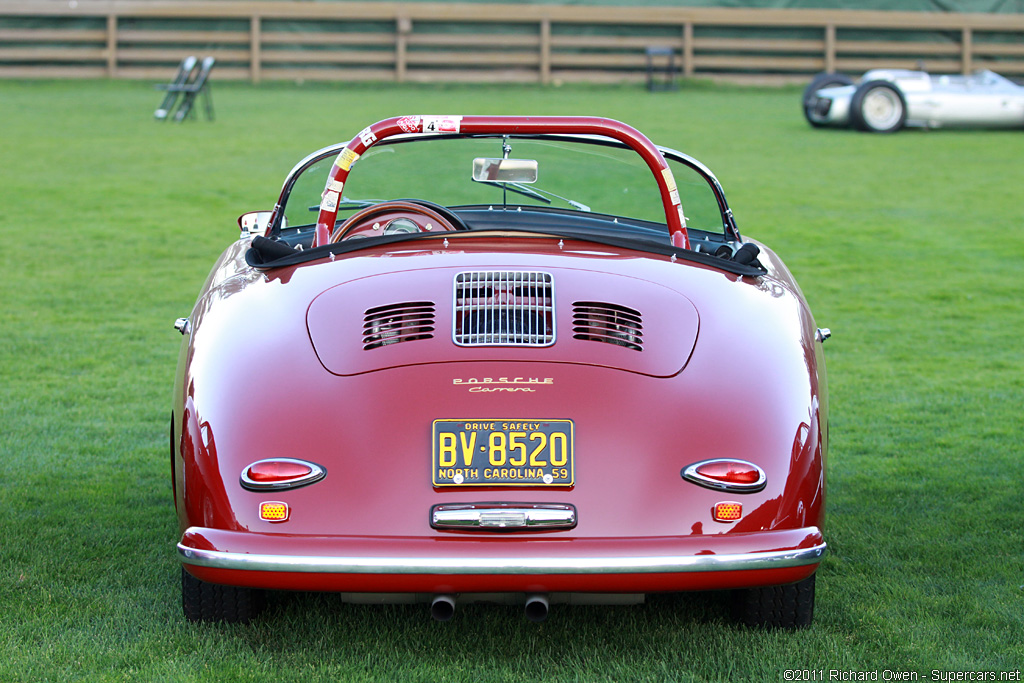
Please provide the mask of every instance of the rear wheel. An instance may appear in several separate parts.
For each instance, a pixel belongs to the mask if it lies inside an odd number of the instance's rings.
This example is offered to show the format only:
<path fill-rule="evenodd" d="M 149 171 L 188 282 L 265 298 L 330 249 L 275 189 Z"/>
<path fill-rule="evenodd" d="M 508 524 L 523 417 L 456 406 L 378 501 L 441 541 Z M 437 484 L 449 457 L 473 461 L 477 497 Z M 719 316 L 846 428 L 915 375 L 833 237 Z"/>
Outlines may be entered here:
<path fill-rule="evenodd" d="M 194 622 L 211 622 L 246 623 L 256 616 L 262 609 L 264 601 L 262 592 L 254 589 L 213 584 L 202 581 L 194 577 L 182 567 L 181 571 L 182 603 L 183 611 L 187 619 Z"/>
<path fill-rule="evenodd" d="M 745 589 L 736 591 L 734 595 L 737 619 L 748 626 L 755 627 L 787 629 L 796 629 L 809 627 L 813 618 L 815 587 L 815 574 L 795 584 Z"/>
<path fill-rule="evenodd" d="M 819 90 L 832 87 L 852 85 L 854 81 L 849 77 L 842 74 L 824 72 L 816 75 L 805 89 L 803 95 L 803 109 L 806 120 L 814 127 L 822 127 L 827 125 L 827 111 L 818 111 L 819 100 L 816 94 Z"/>
<path fill-rule="evenodd" d="M 856 128 L 865 131 L 880 133 L 893 133 L 903 127 L 907 117 L 907 108 L 905 99 L 898 87 L 887 81 L 875 80 L 861 84 L 855 91 L 850 104 L 850 118 Z"/>

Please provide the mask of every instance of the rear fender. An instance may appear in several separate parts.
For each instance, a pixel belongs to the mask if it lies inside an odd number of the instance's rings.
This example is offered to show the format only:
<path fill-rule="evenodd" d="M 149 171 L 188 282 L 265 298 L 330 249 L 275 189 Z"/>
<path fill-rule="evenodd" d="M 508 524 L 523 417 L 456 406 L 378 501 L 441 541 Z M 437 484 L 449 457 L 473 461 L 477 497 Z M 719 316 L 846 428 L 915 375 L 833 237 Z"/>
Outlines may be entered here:
<path fill-rule="evenodd" d="M 181 437 L 178 446 L 182 465 L 177 472 L 179 493 L 182 503 L 178 506 L 179 522 L 182 530 L 198 523 L 212 528 L 239 529 L 224 482 L 217 465 L 216 446 L 211 425 L 200 421 L 193 401 L 190 396 L 186 401 L 182 419 Z"/>

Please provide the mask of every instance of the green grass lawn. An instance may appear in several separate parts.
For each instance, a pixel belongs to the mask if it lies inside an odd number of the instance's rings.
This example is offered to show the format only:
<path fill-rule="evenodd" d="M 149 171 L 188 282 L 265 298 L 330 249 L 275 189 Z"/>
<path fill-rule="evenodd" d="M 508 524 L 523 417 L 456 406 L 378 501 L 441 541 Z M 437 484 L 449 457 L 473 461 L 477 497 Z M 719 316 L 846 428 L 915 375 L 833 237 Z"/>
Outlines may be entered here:
<path fill-rule="evenodd" d="M 784 680 L 787 668 L 830 681 L 830 670 L 916 673 L 921 681 L 949 671 L 1017 671 L 1024 661 L 1024 515 L 1021 502 L 1024 387 L 1024 132 L 911 131 L 889 136 L 809 129 L 800 113 L 800 89 L 742 89 L 690 83 L 676 92 L 649 94 L 637 87 L 490 87 L 214 85 L 217 122 L 155 123 L 151 115 L 161 96 L 144 82 L 39 83 L 0 82 L 0 673 L 2 681 L 133 680 L 519 681 Z M 742 231 L 775 247 L 797 276 L 820 324 L 835 334 L 826 345 L 832 407 L 826 538 L 831 549 L 820 570 L 814 627 L 799 633 L 766 633 L 733 626 L 714 595 L 662 596 L 635 607 L 555 607 L 545 624 L 528 623 L 518 607 L 467 606 L 450 623 L 433 623 L 423 606 L 349 606 L 317 594 L 277 597 L 264 617 L 249 626 L 190 625 L 181 614 L 167 443 L 170 391 L 180 337 L 170 324 L 188 312 L 214 258 L 237 234 L 235 218 L 245 210 L 271 207 L 287 170 L 302 156 L 386 116 L 416 114 L 593 114 L 625 120 L 658 142 L 690 153 L 713 168 L 725 187 Z"/>

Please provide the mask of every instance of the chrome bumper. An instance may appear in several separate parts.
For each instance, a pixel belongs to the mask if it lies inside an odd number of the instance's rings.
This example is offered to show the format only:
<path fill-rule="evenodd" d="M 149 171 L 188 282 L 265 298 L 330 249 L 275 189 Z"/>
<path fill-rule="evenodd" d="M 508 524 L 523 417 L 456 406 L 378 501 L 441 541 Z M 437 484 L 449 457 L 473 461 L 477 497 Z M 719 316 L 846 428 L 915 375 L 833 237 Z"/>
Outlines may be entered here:
<path fill-rule="evenodd" d="M 337 574 L 424 575 L 566 575 L 683 573 L 768 570 L 807 566 L 820 562 L 826 552 L 826 544 L 821 542 L 809 547 L 758 552 L 682 555 L 611 555 L 549 556 L 504 554 L 497 556 L 470 555 L 466 556 L 310 556 L 210 550 L 178 544 L 179 557 L 184 564 L 215 569 L 273 572 Z"/>

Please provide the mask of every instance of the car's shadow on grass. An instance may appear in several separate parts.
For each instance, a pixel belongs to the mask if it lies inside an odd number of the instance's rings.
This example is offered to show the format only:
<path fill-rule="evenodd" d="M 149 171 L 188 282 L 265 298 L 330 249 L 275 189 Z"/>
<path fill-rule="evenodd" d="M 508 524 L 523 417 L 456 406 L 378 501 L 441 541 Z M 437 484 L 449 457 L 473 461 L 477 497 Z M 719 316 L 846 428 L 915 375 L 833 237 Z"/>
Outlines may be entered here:
<path fill-rule="evenodd" d="M 503 660 L 523 655 L 564 657 L 568 648 L 583 659 L 591 655 L 607 657 L 609 646 L 627 657 L 649 654 L 653 643 L 665 642 L 685 633 L 744 631 L 732 621 L 731 595 L 727 590 L 689 593 L 649 595 L 643 603 L 627 605 L 586 605 L 552 604 L 547 619 L 537 623 L 527 619 L 523 605 L 494 604 L 485 602 L 459 605 L 450 621 L 438 622 L 431 617 L 429 603 L 390 605 L 347 604 L 334 594 L 270 592 L 266 597 L 266 610 L 241 631 L 254 648 L 283 654 L 294 647 L 297 653 L 313 643 L 321 643 L 330 653 L 361 657 L 373 656 L 380 649 L 418 659 L 437 657 L 439 667 L 461 658 Z M 608 632 L 617 633 L 616 643 L 607 642 Z"/>
<path fill-rule="evenodd" d="M 612 619 L 623 618 L 638 612 L 648 612 L 650 616 L 671 614 L 678 618 L 696 623 L 705 623 L 716 620 L 728 621 L 732 615 L 730 591 L 704 591 L 684 593 L 649 594 L 638 604 L 613 604 L 601 605 L 553 603 L 547 618 L 539 622 L 532 622 L 526 617 L 524 603 L 509 604 L 484 600 L 467 604 L 459 603 L 451 620 L 440 622 L 431 618 L 429 602 L 390 604 L 364 604 L 346 603 L 335 593 L 270 591 L 264 594 L 266 608 L 253 623 L 268 622 L 314 612 L 325 619 L 343 618 L 347 621 L 378 616 L 383 612 L 393 613 L 411 621 L 458 628 L 460 622 L 496 617 L 513 621 L 521 620 L 529 626 L 537 627 L 552 626 L 562 620 L 605 615 Z"/>

